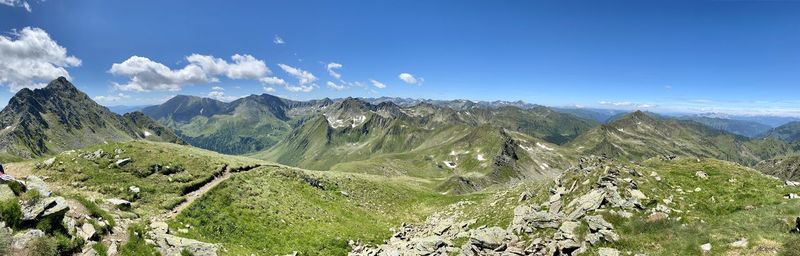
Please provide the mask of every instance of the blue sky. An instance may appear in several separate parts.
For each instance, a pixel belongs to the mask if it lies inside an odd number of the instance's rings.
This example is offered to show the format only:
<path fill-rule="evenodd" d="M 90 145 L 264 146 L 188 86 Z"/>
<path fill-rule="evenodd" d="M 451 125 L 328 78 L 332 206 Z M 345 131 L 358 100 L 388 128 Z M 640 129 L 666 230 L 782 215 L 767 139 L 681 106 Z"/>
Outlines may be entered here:
<path fill-rule="evenodd" d="M 266 92 L 294 99 L 357 96 L 366 97 L 389 96 L 438 99 L 517 100 L 554 106 L 576 106 L 665 111 L 755 113 L 800 116 L 800 1 L 233 1 L 72 1 L 0 0 L 0 30 L 6 42 L 22 42 L 23 29 L 30 26 L 29 34 L 44 33 L 67 52 L 48 61 L 58 70 L 44 74 L 66 72 L 77 86 L 105 105 L 129 105 L 156 104 L 177 93 L 227 99 Z M 18 88 L 36 84 L 29 76 L 21 78 L 0 72 L 0 99 L 4 104 Z M 135 67 L 165 65 L 169 76 L 157 78 Z M 30 62 L 0 57 L 0 67 Z M 417 83 L 408 83 L 399 77 L 403 72 L 412 75 Z M 332 70 L 341 76 L 337 80 L 327 68 L 330 63 L 342 64 Z M 215 66 L 204 65 L 201 59 L 217 61 Z M 80 63 L 64 61 L 65 57 L 80 59 Z M 336 90 L 326 84 L 330 82 L 345 89 Z M 238 54 L 243 63 L 238 63 L 231 57 Z M 372 80 L 386 86 L 377 88 Z M 280 63 L 295 73 L 286 72 Z M 283 44 L 274 43 L 279 36 Z"/>

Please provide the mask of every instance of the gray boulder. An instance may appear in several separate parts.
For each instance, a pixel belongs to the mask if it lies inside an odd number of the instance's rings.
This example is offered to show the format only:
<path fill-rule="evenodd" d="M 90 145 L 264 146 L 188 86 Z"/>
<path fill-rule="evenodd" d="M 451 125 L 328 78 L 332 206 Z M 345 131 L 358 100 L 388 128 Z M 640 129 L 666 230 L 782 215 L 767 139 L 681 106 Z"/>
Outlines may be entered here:
<path fill-rule="evenodd" d="M 620 254 L 620 253 L 617 249 L 609 248 L 601 247 L 603 248 L 599 248 L 598 253 L 599 256 L 619 256 Z"/>
<path fill-rule="evenodd" d="M 39 191 L 39 194 L 43 197 L 48 197 L 52 194 L 51 193 L 47 188 L 46 183 L 40 178 L 39 177 L 30 175 L 31 176 L 26 177 L 25 184 L 25 185 L 28 191 L 29 190 L 34 189 Z"/>
<path fill-rule="evenodd" d="M 491 249 L 493 250 L 505 244 L 508 232 L 498 227 L 487 228 L 479 229 L 475 230 L 470 238 L 470 244 L 483 249 Z"/>
<path fill-rule="evenodd" d="M 11 240 L 11 248 L 14 250 L 24 250 L 29 242 L 34 240 L 45 236 L 45 234 L 42 230 L 32 229 L 30 230 L 23 231 L 14 235 Z"/>
<path fill-rule="evenodd" d="M 84 239 L 86 241 L 88 241 L 93 240 L 97 238 L 97 234 L 96 230 L 92 224 L 87 222 L 82 225 L 80 229 L 77 230 L 77 235 Z"/>
<path fill-rule="evenodd" d="M 126 200 L 115 198 L 111 198 L 113 199 L 108 199 L 105 201 L 113 205 L 119 209 L 126 210 L 131 208 L 131 202 Z"/>
<path fill-rule="evenodd" d="M 606 192 L 602 189 L 595 189 L 580 197 L 573 200 L 567 205 L 567 209 L 572 209 L 572 211 L 568 214 L 567 218 L 570 219 L 575 220 L 583 216 L 588 211 L 596 210 L 601 206 L 603 202 L 606 197 Z"/>
<path fill-rule="evenodd" d="M 121 159 L 115 162 L 115 164 L 117 167 L 121 167 L 131 162 L 132 161 L 131 158 L 124 158 L 126 159 Z"/>
<path fill-rule="evenodd" d="M 67 205 L 66 200 L 62 197 L 49 197 L 40 199 L 36 200 L 33 200 L 23 205 L 22 209 L 23 215 L 23 220 L 33 220 L 42 217 L 53 215 L 59 215 L 64 213 L 69 210 L 69 206 Z"/>

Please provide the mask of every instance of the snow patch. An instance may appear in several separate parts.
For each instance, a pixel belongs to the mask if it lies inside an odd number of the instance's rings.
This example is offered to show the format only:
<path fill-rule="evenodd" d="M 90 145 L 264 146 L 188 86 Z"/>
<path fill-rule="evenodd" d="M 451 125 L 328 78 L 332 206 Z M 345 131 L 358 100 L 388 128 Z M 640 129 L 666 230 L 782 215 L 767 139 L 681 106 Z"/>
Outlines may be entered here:
<path fill-rule="evenodd" d="M 483 154 L 478 154 L 476 158 L 477 158 L 478 161 L 484 161 L 487 159 L 485 159 Z"/>
<path fill-rule="evenodd" d="M 351 127 L 354 128 L 359 125 L 365 122 L 366 120 L 366 116 L 362 115 L 360 117 L 354 118 L 352 123 Z"/>
<path fill-rule="evenodd" d="M 144 133 L 144 137 L 147 137 L 152 135 L 152 133 L 146 130 L 144 130 L 143 133 Z"/>
<path fill-rule="evenodd" d="M 536 142 L 536 144 L 538 147 L 548 151 L 550 151 L 554 150 L 554 149 L 547 146 L 538 142 Z"/>

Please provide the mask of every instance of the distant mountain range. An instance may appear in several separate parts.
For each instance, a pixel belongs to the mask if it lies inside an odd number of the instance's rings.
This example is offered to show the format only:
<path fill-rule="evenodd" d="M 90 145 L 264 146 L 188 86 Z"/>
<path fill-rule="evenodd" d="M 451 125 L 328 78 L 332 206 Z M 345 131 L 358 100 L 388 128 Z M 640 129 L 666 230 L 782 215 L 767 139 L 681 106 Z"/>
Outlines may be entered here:
<path fill-rule="evenodd" d="M 127 113 L 140 111 L 145 108 L 151 106 L 149 105 L 130 106 L 124 105 L 118 105 L 114 106 L 107 106 L 107 108 L 113 112 L 121 115 Z"/>
<path fill-rule="evenodd" d="M 629 159 L 639 159 L 660 156 L 677 156 L 708 157 L 742 163 L 746 165 L 752 165 L 762 160 L 794 152 L 796 147 L 786 141 L 775 139 L 752 139 L 726 131 L 714 128 L 692 120 L 684 120 L 667 118 L 655 116 L 640 111 L 636 111 L 605 125 L 600 126 L 588 132 L 584 133 L 568 146 L 583 154 L 604 155 Z"/>
<path fill-rule="evenodd" d="M 179 137 L 185 141 L 195 146 L 229 154 L 241 154 L 257 152 L 269 148 L 285 137 L 293 128 L 301 123 L 310 115 L 333 103 L 330 99 L 317 100 L 303 102 L 284 99 L 267 94 L 253 95 L 227 103 L 212 99 L 181 95 L 175 97 L 160 105 L 143 108 L 142 112 L 166 126 L 175 130 Z"/>
<path fill-rule="evenodd" d="M 9 159 L 20 158 L 29 158 L 112 141 L 122 141 L 136 139 L 176 142 L 180 141 L 174 133 L 140 113 L 131 113 L 119 115 L 96 103 L 84 93 L 79 90 L 63 77 L 51 81 L 45 88 L 32 90 L 26 88 L 19 91 L 10 99 L 9 103 L 0 113 L 0 150 L 0 157 Z"/>
<path fill-rule="evenodd" d="M 753 166 L 763 161 L 794 155 L 800 147 L 800 121 L 773 128 L 757 122 L 701 116 L 672 117 L 638 111 L 630 113 L 614 110 L 590 109 L 557 109 L 520 102 L 489 102 L 422 100 L 395 98 L 355 98 L 294 101 L 267 94 L 248 96 L 229 103 L 207 98 L 179 95 L 160 105 L 145 107 L 142 111 L 119 115 L 97 104 L 62 77 L 42 89 L 19 91 L 0 114 L 0 143 L 3 159 L 29 158 L 105 142 L 138 139 L 188 143 L 198 147 L 229 154 L 241 154 L 289 165 L 312 169 L 435 178 L 442 191 L 471 191 L 495 184 L 534 177 L 555 176 L 554 169 L 562 169 L 580 155 L 603 155 L 632 160 L 661 156 L 711 157 Z"/>
<path fill-rule="evenodd" d="M 691 120 L 705 125 L 714 128 L 727 131 L 736 134 L 749 137 L 755 137 L 761 135 L 771 129 L 772 127 L 768 125 L 752 121 L 729 119 L 714 117 L 708 117 L 695 115 L 693 116 L 687 116 L 679 117 L 679 119 L 687 120 Z"/>

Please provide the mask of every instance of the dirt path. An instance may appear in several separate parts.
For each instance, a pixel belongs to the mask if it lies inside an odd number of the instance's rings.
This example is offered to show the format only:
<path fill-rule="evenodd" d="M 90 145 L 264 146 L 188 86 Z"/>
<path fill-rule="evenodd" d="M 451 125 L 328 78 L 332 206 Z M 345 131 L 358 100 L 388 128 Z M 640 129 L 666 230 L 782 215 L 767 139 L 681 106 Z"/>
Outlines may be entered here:
<path fill-rule="evenodd" d="M 151 219 L 151 222 L 163 222 L 175 217 L 197 199 L 201 197 L 222 182 L 230 178 L 233 173 L 247 171 L 260 167 L 261 165 L 244 166 L 233 169 L 226 165 L 222 174 L 215 176 L 216 177 L 196 190 L 185 195 L 186 200 L 171 210 L 162 214 L 155 216 Z"/>

